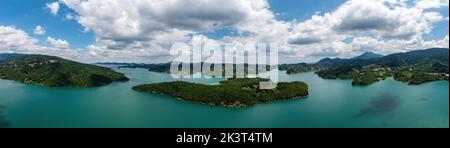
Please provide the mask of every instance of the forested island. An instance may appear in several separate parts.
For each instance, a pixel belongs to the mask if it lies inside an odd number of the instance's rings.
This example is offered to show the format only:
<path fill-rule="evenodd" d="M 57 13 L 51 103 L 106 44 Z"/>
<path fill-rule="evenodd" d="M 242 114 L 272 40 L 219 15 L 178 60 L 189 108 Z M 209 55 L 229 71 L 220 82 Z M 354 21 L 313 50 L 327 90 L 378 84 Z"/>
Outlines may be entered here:
<path fill-rule="evenodd" d="M 288 74 L 292 74 L 304 72 L 315 71 L 321 78 L 328 79 L 351 79 L 353 85 L 369 85 L 387 78 L 392 77 L 396 80 L 412 85 L 417 85 L 432 81 L 449 80 L 449 57 L 449 50 L 444 48 L 431 48 L 433 49 L 419 50 L 403 53 L 398 53 L 384 56 L 368 52 L 358 57 L 350 59 L 333 59 L 327 58 L 313 64 L 302 63 L 298 64 L 288 64 L 280 65 L 280 69 L 287 71 Z"/>
<path fill-rule="evenodd" d="M 278 83 L 278 87 L 269 90 L 259 89 L 259 83 L 263 81 L 267 81 L 269 80 L 258 78 L 243 78 L 241 79 L 230 79 L 223 81 L 218 85 L 209 85 L 192 83 L 179 81 L 175 82 L 168 82 L 153 84 L 142 85 L 133 87 L 133 90 L 144 92 L 163 94 L 171 96 L 182 100 L 199 103 L 206 104 L 213 106 L 220 106 L 234 108 L 246 107 L 260 103 L 272 102 L 273 101 L 299 98 L 304 97 L 309 95 L 307 83 L 299 82 L 286 82 Z"/>
<path fill-rule="evenodd" d="M 13 54 L 0 54 L 0 79 L 13 80 L 25 83 L 53 87 L 93 87 L 106 85 L 116 81 L 128 81 L 129 79 L 123 74 L 116 72 L 111 69 L 94 65 L 84 64 L 68 60 L 53 56 L 41 55 Z"/>

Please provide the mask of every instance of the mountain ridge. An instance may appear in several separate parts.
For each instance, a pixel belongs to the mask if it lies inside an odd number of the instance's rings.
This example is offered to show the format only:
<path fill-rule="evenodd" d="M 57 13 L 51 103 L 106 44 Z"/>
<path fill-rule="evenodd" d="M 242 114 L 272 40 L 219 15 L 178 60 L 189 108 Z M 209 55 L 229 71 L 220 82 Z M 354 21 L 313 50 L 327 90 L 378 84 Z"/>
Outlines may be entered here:
<path fill-rule="evenodd" d="M 353 85 L 369 85 L 392 76 L 396 80 L 411 84 L 420 84 L 432 81 L 447 80 L 448 82 L 449 66 L 449 50 L 446 48 L 430 48 L 430 49 L 410 51 L 411 52 L 396 53 L 381 57 L 364 60 L 357 58 L 338 60 L 331 60 L 327 58 L 316 63 L 312 64 L 290 64 L 280 65 L 280 70 L 287 71 L 288 74 L 293 74 L 314 71 L 322 78 L 327 79 L 353 79 Z"/>
<path fill-rule="evenodd" d="M 358 59 L 367 60 L 376 58 L 380 58 L 384 57 L 383 55 L 374 53 L 375 52 L 366 52 L 364 53 L 359 56 L 352 58 L 353 59 Z"/>

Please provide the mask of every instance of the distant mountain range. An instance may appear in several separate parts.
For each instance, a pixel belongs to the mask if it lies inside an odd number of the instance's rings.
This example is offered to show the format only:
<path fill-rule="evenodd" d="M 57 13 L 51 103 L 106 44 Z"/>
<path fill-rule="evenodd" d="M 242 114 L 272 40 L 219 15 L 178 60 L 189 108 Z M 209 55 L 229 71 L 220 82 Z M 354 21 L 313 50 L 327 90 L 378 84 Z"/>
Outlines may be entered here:
<path fill-rule="evenodd" d="M 441 80 L 448 80 L 449 70 L 449 49 L 443 48 L 430 48 L 432 49 L 419 50 L 403 53 L 397 53 L 385 56 L 369 52 L 363 54 L 354 58 L 348 59 L 332 58 L 325 58 L 316 63 L 311 64 L 305 63 L 279 65 L 279 69 L 291 74 L 314 71 L 321 77 L 327 79 L 353 79 L 353 85 L 368 85 L 392 76 L 397 80 L 411 84 L 421 84 L 427 82 Z M 52 56 L 40 55 L 31 55 L 11 53 L 0 54 L 0 78 L 5 79 L 14 80 L 22 82 L 53 87 L 63 86 L 76 87 L 90 87 L 106 85 L 115 81 L 127 81 L 128 79 L 122 74 L 114 71 L 108 68 L 92 65 L 80 63 Z M 171 63 L 155 64 L 115 63 L 96 63 L 98 64 L 115 65 L 121 68 L 144 68 L 154 72 L 168 73 L 170 70 Z M 248 67 L 254 67 L 255 65 L 242 64 L 246 68 L 246 72 L 256 70 Z M 202 62 L 197 64 L 203 65 Z"/>
<path fill-rule="evenodd" d="M 365 53 L 361 55 L 354 58 L 352 59 L 367 60 L 379 58 L 382 58 L 383 56 L 383 55 L 372 53 L 374 52 L 365 52 Z"/>
<path fill-rule="evenodd" d="M 5 61 L 16 57 L 20 56 L 20 54 L 14 53 L 3 53 L 5 54 L 0 54 L 0 62 L 3 61 Z"/>
<path fill-rule="evenodd" d="M 389 55 L 379 59 L 373 64 L 377 64 L 381 66 L 391 67 L 395 67 L 410 66 L 421 63 L 433 61 L 438 61 L 448 66 L 449 60 L 449 49 L 439 48 L 431 48 L 433 49 L 422 50 L 418 50 L 405 53 L 398 53 Z"/>
<path fill-rule="evenodd" d="M 21 82 L 52 87 L 92 87 L 106 85 L 116 81 L 128 81 L 127 77 L 108 68 L 92 65 L 79 63 L 53 56 L 39 55 L 13 54 L 0 54 L 0 78 L 3 79 L 13 80 Z"/>
<path fill-rule="evenodd" d="M 353 85 L 368 85 L 392 76 L 397 80 L 411 84 L 421 84 L 427 82 L 441 80 L 448 80 L 449 50 L 444 48 L 430 48 L 432 49 L 419 50 L 403 53 L 397 53 L 385 56 L 372 53 L 364 53 L 363 55 L 349 59 L 335 59 L 325 58 L 316 63 L 312 64 L 301 63 L 299 64 L 288 64 L 280 65 L 280 70 L 285 70 L 288 74 L 292 74 L 305 72 L 314 71 L 321 77 L 327 79 L 354 79 Z"/>
<path fill-rule="evenodd" d="M 347 64 L 363 62 L 369 60 L 371 60 L 381 58 L 383 57 L 383 55 L 372 53 L 374 52 L 366 52 L 361 55 L 350 59 L 346 59 L 336 58 L 335 59 L 327 58 L 323 59 L 316 63 L 317 64 Z"/>
<path fill-rule="evenodd" d="M 353 85 L 368 85 L 374 83 L 392 76 L 397 80 L 411 84 L 420 84 L 431 81 L 444 80 L 448 80 L 449 68 L 448 70 L 449 61 L 448 63 L 449 50 L 445 48 L 430 48 L 432 49 L 419 50 L 402 53 L 396 53 L 385 56 L 371 52 L 366 52 L 359 56 L 348 59 L 334 58 L 336 59 L 326 58 L 321 60 L 316 63 L 312 63 L 282 64 L 278 66 L 281 71 L 287 71 L 287 74 L 292 74 L 315 71 L 320 77 L 327 79 L 354 79 Z M 144 68 L 154 72 L 169 73 L 170 69 L 171 63 L 155 64 L 137 64 L 115 63 L 108 63 L 106 64 L 118 65 L 122 68 Z M 245 64 L 246 70 L 249 65 Z"/>
<path fill-rule="evenodd" d="M 227 75 L 228 76 L 237 74 L 242 75 L 254 74 L 257 73 L 257 65 L 253 64 L 222 64 L 222 74 L 223 76 Z M 147 69 L 152 72 L 163 73 L 170 73 L 170 69 L 172 65 L 172 63 L 151 64 L 145 64 L 131 63 L 127 64 L 121 63 L 109 63 L 106 65 L 115 65 L 119 67 L 120 68 L 140 68 Z M 196 73 L 195 71 L 194 73 L 193 67 L 200 67 L 200 70 L 197 72 L 204 72 L 203 75 L 207 75 L 207 73 L 203 70 L 203 66 L 206 64 L 202 62 L 203 63 L 191 63 L 190 66 L 191 70 L 191 74 Z M 244 69 L 245 70 L 240 73 L 236 72 L 236 67 L 243 67 Z M 266 67 L 267 72 L 268 71 L 272 68 L 272 69 L 275 67 L 271 67 L 267 65 L 258 65 L 262 67 Z M 233 71 L 225 71 L 226 67 L 230 67 L 230 65 L 233 69 Z M 208 67 L 212 70 L 214 70 L 214 64 L 211 64 L 211 67 Z M 179 69 L 181 70 L 181 65 L 179 65 Z M 209 73 L 212 74 L 211 76 L 215 74 Z"/>
<path fill-rule="evenodd" d="M 334 59 L 327 58 L 323 59 L 316 63 L 310 64 L 305 63 L 293 64 L 286 64 L 280 65 L 280 70 L 288 71 L 288 74 L 292 74 L 297 73 L 313 71 L 318 71 L 331 69 L 343 66 L 354 66 L 377 65 L 383 67 L 399 67 L 410 66 L 424 62 L 429 61 L 433 59 L 439 61 L 445 65 L 448 65 L 448 56 L 449 50 L 444 48 L 431 48 L 433 49 L 419 50 L 403 53 L 398 53 L 385 56 L 369 52 L 367 52 L 357 57 L 349 59 L 342 59 L 338 58 Z"/>

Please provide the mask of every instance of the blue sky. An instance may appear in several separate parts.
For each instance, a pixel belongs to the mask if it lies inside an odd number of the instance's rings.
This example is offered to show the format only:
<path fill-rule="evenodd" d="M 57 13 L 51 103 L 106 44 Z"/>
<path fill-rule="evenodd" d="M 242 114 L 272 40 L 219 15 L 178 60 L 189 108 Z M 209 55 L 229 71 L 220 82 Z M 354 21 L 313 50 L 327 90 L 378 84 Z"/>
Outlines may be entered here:
<path fill-rule="evenodd" d="M 83 32 L 83 27 L 75 21 L 70 21 L 65 19 L 63 13 L 60 13 L 56 16 L 51 15 L 49 10 L 46 8 L 46 4 L 56 1 L 54 0 L 33 0 L 25 2 L 14 0 L 3 0 L 4 5 L 0 5 L 0 25 L 12 25 L 25 30 L 31 34 L 32 30 L 38 25 L 44 26 L 47 32 L 47 35 L 68 40 L 73 48 L 82 48 L 95 42 L 95 35 L 91 32 Z M 278 19 L 287 21 L 294 20 L 303 21 L 310 18 L 313 15 L 319 12 L 321 13 L 333 11 L 340 5 L 346 1 L 344 0 L 271 0 L 270 3 L 271 9 L 277 14 Z M 429 40 L 441 38 L 448 34 L 448 22 L 440 22 L 432 32 L 425 37 Z M 218 39 L 226 35 L 230 35 L 233 29 L 220 29 L 220 30 L 204 33 L 210 37 Z M 437 9 L 446 17 L 450 16 L 449 15 L 448 9 L 443 8 L 444 9 Z M 46 36 L 33 35 L 38 39 L 45 40 Z M 59 11 L 68 12 L 73 12 L 64 7 Z"/>
<path fill-rule="evenodd" d="M 428 40 L 438 39 L 443 37 L 449 34 L 449 24 L 447 20 L 447 22 L 443 21 L 440 22 L 436 24 L 434 29 L 431 33 L 424 36 L 425 39 Z M 447 8 L 437 9 L 433 10 L 438 12 L 442 14 L 443 14 L 444 17 L 449 17 L 449 11 L 448 6 Z"/>
<path fill-rule="evenodd" d="M 104 32 L 98 31 L 106 29 L 87 23 L 81 23 L 76 20 L 69 20 L 65 18 L 67 14 L 78 15 L 82 17 L 89 17 L 84 14 L 79 14 L 80 8 L 77 10 L 76 6 L 66 2 L 60 2 L 60 9 L 56 15 L 52 15 L 49 8 L 45 5 L 57 1 L 53 0 L 33 0 L 25 2 L 14 0 L 3 0 L 0 6 L 0 26 L 12 26 L 19 30 L 25 31 L 29 36 L 38 40 L 38 45 L 46 47 L 51 46 L 47 39 L 49 37 L 66 41 L 69 43 L 72 50 L 79 49 L 86 50 L 89 45 L 96 45 L 100 47 L 96 38 L 103 41 L 114 41 L 116 46 L 118 44 L 122 47 L 128 46 L 132 41 L 141 38 L 134 36 L 127 39 L 128 35 L 117 39 Z M 304 22 L 310 20 L 313 15 L 322 16 L 326 13 L 331 13 L 337 10 L 341 6 L 345 4 L 346 0 L 269 0 L 267 9 L 276 17 L 270 19 L 282 25 L 290 25 L 288 30 L 291 31 L 289 35 L 295 34 L 295 26 L 304 26 L 294 24 Z M 212 40 L 221 40 L 225 36 L 238 36 L 243 34 L 237 34 L 237 32 L 250 32 L 256 36 L 265 36 L 261 31 L 243 30 L 238 22 L 232 25 L 211 29 L 201 30 L 204 28 L 187 29 L 182 26 L 177 24 L 170 24 L 171 29 L 166 29 L 162 32 L 169 32 L 168 30 L 175 28 L 185 29 L 185 37 L 194 34 L 201 34 Z M 421 38 L 425 41 L 440 40 L 448 36 L 448 18 L 449 14 L 448 5 L 443 7 L 423 9 L 424 12 L 437 12 L 442 17 L 440 21 L 432 23 L 431 27 L 432 29 L 430 33 L 421 33 Z M 33 34 L 33 29 L 39 25 L 45 29 L 46 33 L 42 35 Z M 347 35 L 339 40 L 345 43 L 351 42 L 353 31 L 351 35 Z M 341 53 L 336 47 L 335 51 L 337 56 L 351 56 L 355 54 L 349 53 Z M 358 33 L 361 34 L 370 34 L 369 37 L 381 36 L 386 35 L 378 32 L 374 35 L 372 31 L 371 33 Z M 314 48 L 307 45 L 294 45 L 292 48 Z M 324 47 L 325 43 L 323 46 L 314 46 L 319 50 L 323 50 L 335 47 Z M 123 35 L 123 32 L 114 32 L 114 35 Z M 416 3 L 409 1 L 408 3 L 411 7 Z M 296 51 L 291 49 L 285 53 L 292 53 Z M 323 57 L 316 57 L 308 60 L 316 60 Z M 108 20 L 92 20 L 102 22 Z M 90 31 L 82 31 L 87 27 Z M 145 45 L 153 43 L 145 41 Z M 311 55 L 319 55 L 319 53 L 311 53 Z M 377 39 L 383 41 L 387 39 L 381 38 Z M 326 45 L 336 43 L 334 41 Z M 192 17 L 196 19 L 199 17 Z M 194 24 L 187 24 L 192 26 Z M 310 39 L 308 41 L 315 41 Z M 173 23 L 173 21 L 168 22 Z"/>
<path fill-rule="evenodd" d="M 31 0 L 26 2 L 15 0 L 2 0 L 3 5 L 0 5 L 0 25 L 9 26 L 15 26 L 24 30 L 34 37 L 39 39 L 42 41 L 46 40 L 47 36 L 51 36 L 57 38 L 61 38 L 66 40 L 70 42 L 73 48 L 82 48 L 86 46 L 95 42 L 95 35 L 91 32 L 83 33 L 83 27 L 75 21 L 69 21 L 65 19 L 63 13 L 60 13 L 56 16 L 51 15 L 50 11 L 46 8 L 46 4 L 55 1 L 53 0 Z M 33 35 L 33 30 L 38 24 L 44 27 L 47 33 L 43 36 L 39 35 Z M 69 11 L 65 7 L 59 11 Z M 40 44 L 46 44 L 44 42 Z"/>
<path fill-rule="evenodd" d="M 50 11 L 46 8 L 46 4 L 56 1 L 54 0 L 32 0 L 24 4 L 24 1 L 10 0 L 3 0 L 4 5 L 0 5 L 0 25 L 5 25 L 7 26 L 12 25 L 25 30 L 31 34 L 32 30 L 38 25 L 43 26 L 46 30 L 48 36 L 52 36 L 56 38 L 62 38 L 70 42 L 73 48 L 82 48 L 95 42 L 95 35 L 91 32 L 83 32 L 83 27 L 75 21 L 70 21 L 65 19 L 65 13 L 60 13 L 56 16 L 51 15 Z M 270 3 L 271 9 L 275 12 L 280 14 L 277 17 L 278 19 L 288 21 L 296 19 L 297 20 L 304 20 L 308 19 L 317 12 L 327 12 L 335 9 L 346 0 L 327 0 L 323 1 L 313 0 L 271 0 Z M 218 39 L 226 35 L 230 35 L 235 30 L 227 28 L 225 29 L 220 29 L 213 32 L 205 32 L 204 34 L 212 38 Z M 46 36 L 32 35 L 35 37 L 45 42 Z M 66 7 L 62 6 L 60 11 L 73 13 Z"/>
<path fill-rule="evenodd" d="M 279 13 L 278 19 L 288 21 L 295 19 L 301 21 L 308 19 L 313 15 L 318 12 L 329 12 L 336 9 L 338 6 L 345 2 L 345 0 L 271 0 L 270 3 L 271 8 L 275 13 Z"/>

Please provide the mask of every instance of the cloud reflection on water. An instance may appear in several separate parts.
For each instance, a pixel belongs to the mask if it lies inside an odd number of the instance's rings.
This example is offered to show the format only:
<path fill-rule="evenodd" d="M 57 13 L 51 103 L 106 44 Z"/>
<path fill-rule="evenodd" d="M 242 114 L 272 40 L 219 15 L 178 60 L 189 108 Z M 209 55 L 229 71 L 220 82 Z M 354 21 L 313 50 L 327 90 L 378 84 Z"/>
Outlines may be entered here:
<path fill-rule="evenodd" d="M 6 120 L 6 116 L 4 112 L 5 112 L 6 108 L 6 106 L 2 105 L 0 105 L 0 128 L 6 128 L 10 126 L 10 123 Z"/>
<path fill-rule="evenodd" d="M 378 116 L 393 112 L 394 111 L 401 105 L 401 102 L 399 98 L 395 96 L 388 94 L 384 94 L 380 96 L 373 99 L 370 103 L 368 107 L 361 110 L 357 116 L 358 117 L 369 117 Z"/>

